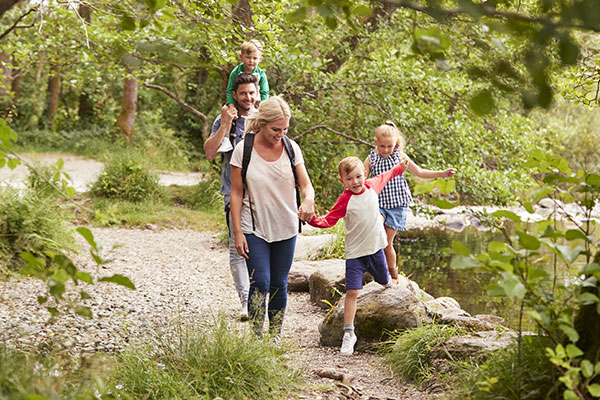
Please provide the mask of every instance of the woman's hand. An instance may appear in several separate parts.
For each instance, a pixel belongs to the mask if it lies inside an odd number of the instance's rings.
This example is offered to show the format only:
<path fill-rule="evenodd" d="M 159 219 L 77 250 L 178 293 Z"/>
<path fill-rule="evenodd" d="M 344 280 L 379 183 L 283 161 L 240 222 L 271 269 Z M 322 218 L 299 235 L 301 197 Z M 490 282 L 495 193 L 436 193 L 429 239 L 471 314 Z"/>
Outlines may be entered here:
<path fill-rule="evenodd" d="M 240 233 L 234 233 L 235 246 L 237 251 L 239 255 L 246 259 L 250 258 L 248 256 L 249 251 L 245 235 L 243 233 L 239 232 Z"/>
<path fill-rule="evenodd" d="M 300 206 L 298 211 L 298 215 L 299 219 L 303 221 L 308 222 L 313 218 L 315 214 L 314 211 L 314 200 L 310 199 L 304 199 L 304 200 Z"/>

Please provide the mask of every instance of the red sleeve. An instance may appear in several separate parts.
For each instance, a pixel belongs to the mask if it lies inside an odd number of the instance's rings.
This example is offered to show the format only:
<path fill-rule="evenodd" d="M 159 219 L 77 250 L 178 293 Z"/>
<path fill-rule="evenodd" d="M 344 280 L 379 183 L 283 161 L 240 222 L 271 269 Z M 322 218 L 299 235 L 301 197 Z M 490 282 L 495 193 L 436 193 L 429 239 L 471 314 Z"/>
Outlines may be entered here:
<path fill-rule="evenodd" d="M 334 226 L 338 220 L 344 217 L 346 213 L 348 203 L 352 195 L 350 191 L 345 190 L 338 198 L 335 204 L 326 216 L 322 217 L 318 217 L 314 216 L 312 220 L 309 222 L 309 225 L 320 228 L 328 228 Z"/>
<path fill-rule="evenodd" d="M 376 191 L 377 195 L 381 192 L 386 183 L 393 178 L 400 175 L 404 172 L 401 164 L 398 164 L 391 169 L 375 177 L 371 178 L 366 181 L 369 187 Z"/>

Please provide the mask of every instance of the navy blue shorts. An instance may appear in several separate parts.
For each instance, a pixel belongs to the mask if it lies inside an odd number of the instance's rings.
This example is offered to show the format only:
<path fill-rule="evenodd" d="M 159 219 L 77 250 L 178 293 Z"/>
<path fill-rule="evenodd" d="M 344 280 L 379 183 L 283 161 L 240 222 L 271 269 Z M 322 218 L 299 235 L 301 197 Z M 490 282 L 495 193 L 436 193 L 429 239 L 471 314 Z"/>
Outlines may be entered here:
<path fill-rule="evenodd" d="M 384 224 L 385 225 L 397 231 L 405 231 L 407 230 L 406 226 L 408 207 L 404 206 L 400 206 L 395 208 L 389 209 L 380 208 L 379 210 L 385 219 Z"/>
<path fill-rule="evenodd" d="M 382 285 L 386 285 L 390 283 L 391 279 L 383 249 L 381 249 L 374 254 L 352 259 L 346 259 L 346 290 L 359 290 L 363 287 L 362 283 L 363 277 L 365 272 L 369 272 L 373 277 L 376 282 Z"/>

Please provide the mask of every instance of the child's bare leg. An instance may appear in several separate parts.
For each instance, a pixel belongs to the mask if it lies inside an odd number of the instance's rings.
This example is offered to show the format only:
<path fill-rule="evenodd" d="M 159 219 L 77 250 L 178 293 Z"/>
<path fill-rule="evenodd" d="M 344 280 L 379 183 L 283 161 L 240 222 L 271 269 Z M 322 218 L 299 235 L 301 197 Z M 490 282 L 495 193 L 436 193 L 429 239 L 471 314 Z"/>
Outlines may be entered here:
<path fill-rule="evenodd" d="M 397 231 L 387 226 L 384 226 L 385 228 L 387 239 L 387 245 L 384 251 L 385 256 L 389 272 L 391 276 L 393 283 L 397 284 L 398 282 L 397 257 L 395 249 L 393 245 L 395 235 Z"/>
<path fill-rule="evenodd" d="M 346 292 L 344 307 L 344 334 L 342 344 L 340 351 L 340 355 L 351 355 L 354 351 L 354 346 L 357 340 L 354 330 L 354 320 L 357 306 L 356 305 L 359 290 L 351 289 Z"/>
<path fill-rule="evenodd" d="M 346 292 L 344 307 L 344 325 L 350 324 L 353 325 L 357 307 L 356 304 L 359 290 L 351 289 Z"/>

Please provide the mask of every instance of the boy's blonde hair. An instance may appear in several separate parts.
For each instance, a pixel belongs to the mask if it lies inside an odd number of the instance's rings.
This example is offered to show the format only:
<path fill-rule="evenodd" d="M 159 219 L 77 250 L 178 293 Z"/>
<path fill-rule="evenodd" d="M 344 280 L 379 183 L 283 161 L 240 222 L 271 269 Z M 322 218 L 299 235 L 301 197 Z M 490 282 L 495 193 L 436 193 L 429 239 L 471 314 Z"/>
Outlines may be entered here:
<path fill-rule="evenodd" d="M 349 156 L 341 160 L 338 165 L 338 171 L 341 179 L 343 175 L 352 172 L 355 168 L 359 167 L 364 170 L 364 165 L 362 161 L 357 157 L 353 156 Z"/>
<path fill-rule="evenodd" d="M 405 144 L 405 140 L 402 135 L 400 131 L 393 122 L 388 120 L 383 124 L 376 128 L 375 133 L 375 138 L 396 138 L 396 143 L 399 147 L 400 152 L 404 150 Z"/>
<path fill-rule="evenodd" d="M 262 53 L 263 49 L 263 47 L 260 41 L 254 39 L 249 41 L 245 42 L 241 45 L 241 53 L 244 54 L 250 54 L 255 52 Z"/>
<path fill-rule="evenodd" d="M 262 127 L 268 123 L 282 119 L 291 117 L 289 106 L 280 96 L 274 96 L 261 102 L 259 108 L 248 116 L 245 120 L 245 132 L 251 132 L 258 133 Z"/>

